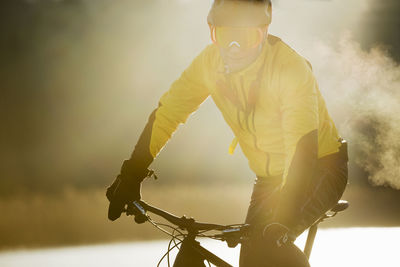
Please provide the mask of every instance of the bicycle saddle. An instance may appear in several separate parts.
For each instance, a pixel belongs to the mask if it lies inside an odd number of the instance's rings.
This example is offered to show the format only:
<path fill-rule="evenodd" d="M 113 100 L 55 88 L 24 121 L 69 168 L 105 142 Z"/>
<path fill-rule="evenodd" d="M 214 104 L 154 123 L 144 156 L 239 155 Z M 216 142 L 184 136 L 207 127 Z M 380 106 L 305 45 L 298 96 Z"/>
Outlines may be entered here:
<path fill-rule="evenodd" d="M 343 211 L 344 210 L 348 208 L 349 206 L 349 205 L 348 201 L 344 200 L 339 200 L 337 204 L 331 209 L 331 211 L 336 213 L 337 212 Z"/>

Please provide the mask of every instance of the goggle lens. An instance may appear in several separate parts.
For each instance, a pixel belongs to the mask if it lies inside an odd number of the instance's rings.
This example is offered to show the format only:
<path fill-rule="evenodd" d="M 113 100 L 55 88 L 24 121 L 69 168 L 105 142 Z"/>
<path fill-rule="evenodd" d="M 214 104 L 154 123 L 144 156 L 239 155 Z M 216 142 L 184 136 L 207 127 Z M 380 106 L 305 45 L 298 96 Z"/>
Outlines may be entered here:
<path fill-rule="evenodd" d="M 263 38 L 263 29 L 256 27 L 227 27 L 219 26 L 215 27 L 210 25 L 211 37 L 212 41 L 218 45 L 224 48 L 228 48 L 233 45 L 237 45 L 239 47 L 243 49 L 253 48 L 259 45 Z"/>

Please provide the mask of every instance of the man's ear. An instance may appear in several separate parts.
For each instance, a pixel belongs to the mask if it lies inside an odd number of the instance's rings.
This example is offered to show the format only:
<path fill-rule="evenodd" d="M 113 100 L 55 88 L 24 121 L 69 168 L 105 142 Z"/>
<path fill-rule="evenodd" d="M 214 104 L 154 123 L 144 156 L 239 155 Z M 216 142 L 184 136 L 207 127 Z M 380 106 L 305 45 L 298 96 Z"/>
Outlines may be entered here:
<path fill-rule="evenodd" d="M 267 8 L 266 9 L 266 13 L 268 17 L 268 19 L 267 24 L 269 25 L 272 21 L 272 4 L 268 4 Z"/>

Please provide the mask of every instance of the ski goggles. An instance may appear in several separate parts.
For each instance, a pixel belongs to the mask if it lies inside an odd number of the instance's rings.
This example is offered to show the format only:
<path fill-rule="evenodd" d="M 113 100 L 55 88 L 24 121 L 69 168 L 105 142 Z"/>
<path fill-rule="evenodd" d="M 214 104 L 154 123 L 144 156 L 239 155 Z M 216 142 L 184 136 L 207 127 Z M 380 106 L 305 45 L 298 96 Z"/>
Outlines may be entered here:
<path fill-rule="evenodd" d="M 229 48 L 233 45 L 235 45 L 242 49 L 249 49 L 257 47 L 264 39 L 264 33 L 269 25 L 267 25 L 260 27 L 237 27 L 215 26 L 209 24 L 212 42 L 220 47 L 225 48 Z"/>

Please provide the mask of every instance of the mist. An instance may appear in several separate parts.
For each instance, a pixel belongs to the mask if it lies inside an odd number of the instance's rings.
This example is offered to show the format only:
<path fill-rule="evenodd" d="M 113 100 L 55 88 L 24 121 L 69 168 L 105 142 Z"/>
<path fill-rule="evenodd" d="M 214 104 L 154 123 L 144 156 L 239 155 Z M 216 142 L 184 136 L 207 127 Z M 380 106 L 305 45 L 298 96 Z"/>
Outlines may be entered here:
<path fill-rule="evenodd" d="M 367 177 L 350 177 L 352 182 L 368 178 L 371 184 L 377 186 L 389 186 L 395 189 L 400 189 L 400 121 L 398 116 L 400 107 L 400 68 L 399 63 L 400 37 L 397 33 L 400 25 L 400 19 L 398 15 L 400 6 L 398 1 L 371 1 L 363 0 L 346 3 L 339 1 L 308 1 L 294 6 L 293 1 L 287 1 L 282 0 L 276 2 L 278 7 L 282 7 L 285 13 L 289 12 L 287 7 L 296 8 L 299 16 L 281 16 L 292 18 L 291 26 L 302 17 L 301 26 L 296 26 L 294 37 L 291 29 L 278 29 L 289 36 L 289 41 L 293 42 L 295 49 L 300 52 L 311 62 L 329 111 L 339 129 L 340 134 L 349 141 L 350 151 L 350 162 L 363 170 Z M 304 17 L 312 9 L 319 11 L 311 18 Z M 298 43 L 295 38 L 306 41 Z M 301 38 L 307 34 L 311 38 Z M 317 25 L 311 26 L 317 21 Z"/>
<path fill-rule="evenodd" d="M 313 61 L 317 66 L 316 72 L 320 80 L 333 117 L 338 121 L 339 132 L 349 140 L 352 160 L 369 174 L 369 180 L 375 185 L 383 185 L 390 186 L 396 189 L 400 189 L 400 120 L 398 115 L 400 111 L 399 101 L 400 97 L 400 67 L 385 51 L 378 48 L 374 48 L 367 52 L 363 51 L 358 43 L 351 39 L 350 35 L 343 35 L 337 47 L 330 46 L 325 43 L 318 43 L 314 45 L 313 50 L 316 56 Z"/>

